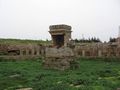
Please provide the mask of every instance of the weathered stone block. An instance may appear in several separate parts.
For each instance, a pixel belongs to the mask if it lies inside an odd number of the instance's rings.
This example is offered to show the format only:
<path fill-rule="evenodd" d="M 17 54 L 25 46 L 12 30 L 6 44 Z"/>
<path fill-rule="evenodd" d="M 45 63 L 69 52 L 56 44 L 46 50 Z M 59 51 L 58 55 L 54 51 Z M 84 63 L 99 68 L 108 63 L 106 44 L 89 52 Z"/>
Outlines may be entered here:
<path fill-rule="evenodd" d="M 70 62 L 74 60 L 74 54 L 72 50 L 73 49 L 67 48 L 69 47 L 66 47 L 62 48 L 58 48 L 60 49 L 54 48 L 46 48 L 46 52 L 45 59 L 44 63 L 43 63 L 45 68 L 50 69 L 65 70 L 70 68 Z"/>

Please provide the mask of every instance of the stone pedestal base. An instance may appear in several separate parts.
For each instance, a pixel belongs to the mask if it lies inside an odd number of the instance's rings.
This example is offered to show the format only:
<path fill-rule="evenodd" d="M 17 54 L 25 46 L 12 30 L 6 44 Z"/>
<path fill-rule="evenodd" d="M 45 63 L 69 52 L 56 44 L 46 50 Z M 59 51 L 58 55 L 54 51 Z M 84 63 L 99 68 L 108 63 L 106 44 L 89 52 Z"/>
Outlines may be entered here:
<path fill-rule="evenodd" d="M 54 69 L 61 70 L 65 70 L 70 68 L 70 62 L 74 60 L 73 59 L 69 57 L 70 58 L 65 57 L 67 58 L 46 58 L 45 62 L 44 63 L 44 67 L 47 69 Z"/>
<path fill-rule="evenodd" d="M 67 48 L 69 47 L 66 47 L 62 48 L 58 48 L 60 49 L 54 48 L 46 48 L 46 54 L 45 59 L 43 64 L 46 69 L 51 69 L 64 70 L 69 69 L 71 65 L 71 62 L 74 61 L 73 56 L 74 58 L 74 54 L 72 50 L 73 49 Z"/>

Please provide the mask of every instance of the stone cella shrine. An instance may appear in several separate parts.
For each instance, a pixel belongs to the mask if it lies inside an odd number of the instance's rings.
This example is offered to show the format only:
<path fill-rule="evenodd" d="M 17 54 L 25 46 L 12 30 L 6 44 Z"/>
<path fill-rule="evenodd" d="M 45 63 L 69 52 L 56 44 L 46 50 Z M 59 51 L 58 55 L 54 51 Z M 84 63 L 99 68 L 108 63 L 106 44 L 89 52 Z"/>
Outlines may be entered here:
<path fill-rule="evenodd" d="M 46 51 L 45 58 L 44 63 L 43 63 L 45 68 L 50 69 L 65 70 L 70 68 L 72 64 L 73 61 L 74 63 L 74 53 L 73 49 L 71 49 L 68 45 L 70 44 L 71 40 L 71 26 L 60 24 L 62 25 L 53 25 L 49 27 L 50 31 L 48 32 L 51 34 L 52 40 L 52 47 L 46 47 L 45 53 Z"/>

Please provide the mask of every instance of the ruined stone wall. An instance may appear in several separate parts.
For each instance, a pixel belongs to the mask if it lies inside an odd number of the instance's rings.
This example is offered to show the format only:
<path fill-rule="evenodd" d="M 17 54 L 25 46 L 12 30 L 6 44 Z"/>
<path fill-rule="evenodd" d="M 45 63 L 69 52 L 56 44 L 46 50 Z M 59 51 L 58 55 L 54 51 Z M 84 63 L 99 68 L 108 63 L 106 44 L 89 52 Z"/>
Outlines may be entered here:
<path fill-rule="evenodd" d="M 75 53 L 77 57 L 120 57 L 120 45 L 116 43 L 93 43 L 89 44 L 77 44 L 75 47 Z"/>
<path fill-rule="evenodd" d="M 78 43 L 73 45 L 75 46 L 72 49 L 75 56 L 76 57 L 120 57 L 120 44 L 116 43 Z M 20 56 L 24 58 L 25 57 L 44 57 L 46 53 L 47 54 L 48 54 L 49 51 L 49 54 L 53 55 L 57 55 L 58 54 L 54 54 L 52 53 L 57 53 L 54 49 L 52 50 L 45 50 L 48 46 L 41 45 L 35 44 L 19 45 L 14 45 L 0 44 L 0 58 L 1 56 L 8 57 L 6 56 L 12 57 L 12 55 L 15 59 L 15 57 L 19 57 Z M 59 57 L 61 54 L 62 53 L 58 53 Z M 66 55 L 68 54 L 66 53 L 65 53 Z M 50 55 L 46 55 L 49 56 L 50 56 Z M 69 45 L 68 47 L 70 47 Z"/>
<path fill-rule="evenodd" d="M 8 53 L 7 54 L 7 49 L 9 45 L 5 44 L 0 44 L 0 55 L 7 55 Z"/>
<path fill-rule="evenodd" d="M 0 55 L 0 57 L 8 58 L 15 59 L 20 59 L 21 58 L 23 59 L 26 58 L 24 59 L 29 58 L 40 57 L 44 56 L 45 52 L 45 46 L 37 44 L 30 44 L 24 45 L 26 44 L 21 45 L 23 44 L 19 45 L 13 45 L 9 44 L 11 45 L 2 45 L 0 48 L 0 52 L 3 52 L 7 54 L 4 54 Z M 3 48 L 4 46 L 4 50 Z"/>

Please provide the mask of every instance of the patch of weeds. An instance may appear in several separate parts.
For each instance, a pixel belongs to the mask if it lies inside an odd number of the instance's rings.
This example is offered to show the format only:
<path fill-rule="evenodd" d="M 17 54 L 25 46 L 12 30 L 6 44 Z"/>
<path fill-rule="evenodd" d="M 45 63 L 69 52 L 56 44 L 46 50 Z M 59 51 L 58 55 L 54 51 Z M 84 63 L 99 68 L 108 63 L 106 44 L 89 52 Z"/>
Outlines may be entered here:
<path fill-rule="evenodd" d="M 119 75 L 117 71 L 115 70 L 108 69 L 104 69 L 96 73 L 101 77 L 107 77 L 118 76 Z"/>

